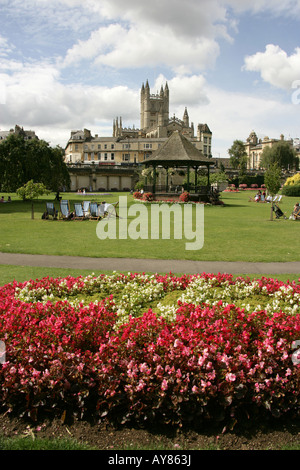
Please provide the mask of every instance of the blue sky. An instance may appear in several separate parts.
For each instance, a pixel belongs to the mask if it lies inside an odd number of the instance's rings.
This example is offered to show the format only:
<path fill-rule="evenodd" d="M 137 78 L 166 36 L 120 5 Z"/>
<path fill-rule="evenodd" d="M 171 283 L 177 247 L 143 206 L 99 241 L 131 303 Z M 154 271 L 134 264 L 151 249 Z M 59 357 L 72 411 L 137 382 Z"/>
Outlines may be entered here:
<path fill-rule="evenodd" d="M 300 87 L 300 0 L 290 0 L 199 0 L 108 0 L 0 0 L 0 130 L 8 130 L 17 124 L 34 131 L 52 145 L 65 146 L 72 130 L 86 128 L 102 136 L 111 136 L 114 117 L 122 116 L 124 126 L 139 128 L 139 94 L 142 83 L 148 79 L 152 92 L 158 91 L 167 81 L 170 89 L 170 115 L 182 118 L 185 106 L 195 127 L 200 123 L 207 123 L 213 133 L 213 157 L 228 157 L 227 151 L 235 139 L 245 140 L 253 129 L 261 139 L 266 136 L 278 138 L 282 132 L 287 137 L 300 138 L 299 120 L 300 104 L 294 99 L 295 87 Z"/>

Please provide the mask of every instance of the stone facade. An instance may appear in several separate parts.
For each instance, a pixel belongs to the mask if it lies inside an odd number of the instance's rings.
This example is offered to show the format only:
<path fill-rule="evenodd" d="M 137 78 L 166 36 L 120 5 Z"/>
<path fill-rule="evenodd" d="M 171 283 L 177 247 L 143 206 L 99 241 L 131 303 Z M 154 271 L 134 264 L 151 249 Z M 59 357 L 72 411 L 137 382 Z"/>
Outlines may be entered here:
<path fill-rule="evenodd" d="M 260 169 L 260 165 L 261 157 L 263 151 L 265 147 L 271 147 L 275 144 L 280 141 L 288 142 L 292 148 L 294 146 L 293 139 L 285 140 L 284 136 L 282 133 L 279 139 L 270 138 L 267 136 L 262 139 L 259 139 L 254 131 L 252 131 L 244 144 L 247 153 L 248 159 L 248 169 Z"/>

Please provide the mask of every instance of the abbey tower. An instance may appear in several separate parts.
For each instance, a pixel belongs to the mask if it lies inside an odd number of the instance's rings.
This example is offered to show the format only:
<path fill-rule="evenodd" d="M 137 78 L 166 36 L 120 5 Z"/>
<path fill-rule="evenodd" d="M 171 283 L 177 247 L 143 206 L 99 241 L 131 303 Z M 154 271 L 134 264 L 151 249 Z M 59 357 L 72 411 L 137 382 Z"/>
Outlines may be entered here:
<path fill-rule="evenodd" d="M 157 137 L 164 137 L 166 136 L 161 134 L 163 130 L 169 123 L 169 91 L 167 82 L 164 88 L 161 86 L 160 94 L 151 94 L 149 84 L 147 79 L 146 85 L 142 84 L 141 92 L 140 97 L 140 129 L 146 133 L 150 131 L 155 129 L 157 133 Z"/>

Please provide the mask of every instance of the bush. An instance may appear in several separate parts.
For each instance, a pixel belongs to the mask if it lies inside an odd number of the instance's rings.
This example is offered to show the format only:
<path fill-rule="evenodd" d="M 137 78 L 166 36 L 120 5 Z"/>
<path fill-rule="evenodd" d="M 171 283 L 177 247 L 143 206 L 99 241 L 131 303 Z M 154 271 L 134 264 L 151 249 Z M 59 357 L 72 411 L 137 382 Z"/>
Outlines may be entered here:
<path fill-rule="evenodd" d="M 186 192 L 181 193 L 179 197 L 179 200 L 183 202 L 188 202 L 190 198 L 190 196 L 189 192 L 188 192 L 184 191 Z"/>
<path fill-rule="evenodd" d="M 150 192 L 145 193 L 143 194 L 143 198 L 142 199 L 146 201 L 153 201 L 154 198 L 152 193 Z"/>
<path fill-rule="evenodd" d="M 282 189 L 282 194 L 286 196 L 293 197 L 300 197 L 300 184 L 296 184 L 292 185 L 284 185 Z"/>
<path fill-rule="evenodd" d="M 137 191 L 133 193 L 133 197 L 136 199 L 141 199 L 143 198 L 143 194 L 139 191 Z"/>
<path fill-rule="evenodd" d="M 285 181 L 284 186 L 296 185 L 300 185 L 300 173 L 297 173 L 291 177 L 287 178 L 286 183 Z"/>

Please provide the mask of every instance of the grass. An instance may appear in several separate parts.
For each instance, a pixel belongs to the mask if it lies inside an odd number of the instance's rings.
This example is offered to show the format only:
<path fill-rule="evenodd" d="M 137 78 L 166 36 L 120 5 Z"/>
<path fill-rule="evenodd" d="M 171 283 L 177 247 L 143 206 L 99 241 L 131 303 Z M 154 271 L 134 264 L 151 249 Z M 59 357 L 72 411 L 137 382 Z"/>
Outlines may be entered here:
<path fill-rule="evenodd" d="M 45 201 L 55 199 L 53 194 L 34 203 L 35 218 L 31 220 L 31 204 L 22 202 L 12 194 L 12 204 L 0 204 L 0 224 L 1 230 L 0 251 L 5 252 L 18 253 L 122 258 L 122 257 L 199 260 L 206 261 L 282 262 L 291 261 L 300 261 L 300 252 L 295 247 L 295 241 L 299 236 L 299 223 L 290 220 L 278 219 L 270 221 L 270 205 L 249 202 L 250 191 L 236 193 L 222 193 L 222 199 L 226 206 L 204 206 L 204 245 L 202 249 L 188 252 L 184 247 L 187 240 L 139 239 L 108 239 L 100 240 L 96 233 L 97 221 L 62 221 L 42 220 L 41 216 L 45 209 Z M 281 206 L 289 216 L 297 199 L 285 197 Z M 82 200 L 83 196 L 72 193 L 63 196 L 70 200 L 72 208 L 75 201 Z M 100 202 L 105 196 L 106 202 L 118 200 L 120 194 L 114 193 L 110 195 L 96 197 Z M 127 195 L 128 207 L 135 202 L 131 195 Z M 130 225 L 134 216 L 127 220 Z"/>
<path fill-rule="evenodd" d="M 76 440 L 63 438 L 47 439 L 24 437 L 6 438 L 0 437 L 0 451 L 15 450 L 31 451 L 34 450 L 42 450 L 46 451 L 53 450 L 67 450 L 71 451 L 78 450 L 94 450 L 91 446 L 77 442 Z"/>
<path fill-rule="evenodd" d="M 9 451 L 14 450 L 29 451 L 36 450 L 51 451 L 55 450 L 62 451 L 72 451 L 97 450 L 97 448 L 79 442 L 74 439 L 60 438 L 54 438 L 50 439 L 42 438 L 34 438 L 26 436 L 26 437 L 4 438 L 0 436 L 0 451 Z M 146 446 L 142 446 L 129 444 L 111 449 L 111 452 L 122 451 L 172 451 L 177 450 L 179 453 L 187 449 L 181 446 L 176 449 L 170 445 L 170 447 L 158 444 L 157 442 L 153 441 L 153 443 L 149 442 Z M 293 451 L 300 450 L 300 445 L 295 445 L 291 446 L 284 446 L 277 449 L 282 451 L 286 450 Z M 211 444 L 205 448 L 196 448 L 192 450 L 204 450 L 219 450 L 219 447 Z"/>

